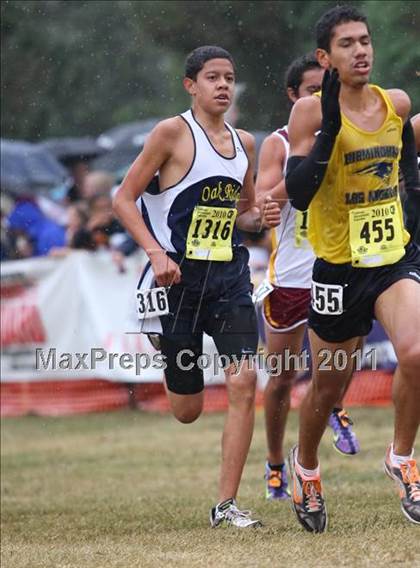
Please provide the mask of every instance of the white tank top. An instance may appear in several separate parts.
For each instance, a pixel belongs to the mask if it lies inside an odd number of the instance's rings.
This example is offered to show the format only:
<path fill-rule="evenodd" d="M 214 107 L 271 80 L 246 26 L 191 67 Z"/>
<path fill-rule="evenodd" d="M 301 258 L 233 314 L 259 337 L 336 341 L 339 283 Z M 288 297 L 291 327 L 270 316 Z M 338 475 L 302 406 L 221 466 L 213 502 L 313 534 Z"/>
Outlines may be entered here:
<path fill-rule="evenodd" d="M 310 289 L 311 285 L 312 269 L 315 258 L 307 238 L 308 213 L 295 210 L 288 201 L 282 210 L 280 225 L 271 230 L 272 242 L 272 248 L 267 275 L 270 282 L 275 286 Z M 286 175 L 286 167 L 289 154 L 289 146 L 287 126 L 274 132 L 282 141 L 285 147 L 285 157 L 283 174 Z"/>
<path fill-rule="evenodd" d="M 189 170 L 179 182 L 159 193 L 158 183 L 150 184 L 137 203 L 148 228 L 155 238 L 166 251 L 185 254 L 186 241 L 193 211 L 196 205 L 201 205 L 213 207 L 235 207 L 240 197 L 243 181 L 248 168 L 248 158 L 237 132 L 229 125 L 225 123 L 226 128 L 230 131 L 233 146 L 234 154 L 231 158 L 222 156 L 213 146 L 201 125 L 196 120 L 191 109 L 180 115 L 187 124 L 192 134 L 194 142 L 194 156 Z M 234 226 L 232 237 L 232 246 L 238 246 L 241 241 L 238 229 Z"/>

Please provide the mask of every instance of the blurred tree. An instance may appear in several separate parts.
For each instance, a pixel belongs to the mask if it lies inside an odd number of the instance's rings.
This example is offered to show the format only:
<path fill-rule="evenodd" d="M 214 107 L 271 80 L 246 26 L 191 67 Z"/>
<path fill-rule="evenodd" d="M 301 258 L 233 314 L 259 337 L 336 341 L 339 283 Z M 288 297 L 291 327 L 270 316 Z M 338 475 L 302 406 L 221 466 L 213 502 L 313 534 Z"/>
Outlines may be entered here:
<path fill-rule="evenodd" d="M 177 63 L 177 54 L 158 47 L 148 33 L 147 26 L 139 25 L 138 17 L 131 2 L 73 1 L 42 1 L 2 2 L 2 101 L 2 135 L 13 138 L 26 138 L 34 140 L 46 136 L 96 134 L 118 123 L 155 115 L 159 116 L 163 109 L 172 111 L 175 99 L 179 99 L 182 88 L 172 77 L 172 69 Z"/>
<path fill-rule="evenodd" d="M 420 1 L 395 2 L 371 0 L 364 3 L 364 10 L 371 24 L 371 29 L 375 51 L 375 62 L 372 80 L 387 88 L 400 88 L 407 91 L 411 98 L 413 106 L 413 114 L 420 112 Z"/>
<path fill-rule="evenodd" d="M 144 20 L 152 23 L 150 32 L 160 45 L 166 45 L 185 54 L 199 45 L 208 44 L 220 45 L 231 52 L 236 62 L 238 80 L 246 83 L 246 89 L 241 98 L 240 105 L 241 111 L 240 124 L 246 128 L 257 129 L 273 128 L 284 122 L 288 114 L 289 106 L 284 91 L 284 73 L 291 60 L 314 47 L 312 35 L 308 33 L 321 13 L 335 2 L 297 2 L 293 0 L 271 1 L 221 1 L 195 2 L 179 1 L 144 2 L 136 5 Z"/>
<path fill-rule="evenodd" d="M 35 140 L 46 136 L 96 134 L 119 123 L 149 116 L 167 116 L 184 110 L 189 101 L 182 88 L 183 62 L 187 53 L 200 44 L 218 44 L 231 51 L 236 61 L 238 80 L 246 83 L 247 88 L 240 102 L 241 112 L 240 125 L 252 129 L 272 129 L 287 119 L 288 106 L 283 87 L 284 72 L 291 60 L 314 47 L 313 28 L 320 14 L 337 2 L 284 0 L 276 1 L 186 1 L 148 1 L 16 0 L 2 2 L 2 136 Z M 417 29 L 420 21 L 420 1 L 379 1 L 355 2 L 368 14 L 373 34 L 376 54 L 376 69 L 373 79 L 386 87 L 398 86 L 407 90 L 414 101 L 414 109 L 419 110 Z"/>

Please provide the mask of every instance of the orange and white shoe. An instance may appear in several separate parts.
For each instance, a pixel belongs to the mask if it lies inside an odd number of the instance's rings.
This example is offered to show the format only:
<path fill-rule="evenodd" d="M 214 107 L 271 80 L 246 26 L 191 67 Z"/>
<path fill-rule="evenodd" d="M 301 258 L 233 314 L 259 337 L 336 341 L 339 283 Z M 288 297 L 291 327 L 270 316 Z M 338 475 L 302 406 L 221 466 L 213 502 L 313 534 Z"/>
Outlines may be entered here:
<path fill-rule="evenodd" d="M 384 467 L 385 473 L 396 482 L 398 487 L 401 501 L 401 508 L 403 513 L 409 521 L 416 524 L 420 524 L 420 477 L 416 461 L 411 459 L 397 467 L 393 466 L 390 455 L 391 453 L 391 447 L 390 445 L 385 456 Z"/>
<path fill-rule="evenodd" d="M 297 448 L 297 444 L 290 452 L 288 461 L 289 465 L 290 477 L 292 481 L 292 506 L 300 523 L 308 532 L 321 533 L 325 531 L 327 527 L 327 512 L 323 495 L 320 477 L 309 479 L 304 479 L 298 472 L 296 468 Z"/>

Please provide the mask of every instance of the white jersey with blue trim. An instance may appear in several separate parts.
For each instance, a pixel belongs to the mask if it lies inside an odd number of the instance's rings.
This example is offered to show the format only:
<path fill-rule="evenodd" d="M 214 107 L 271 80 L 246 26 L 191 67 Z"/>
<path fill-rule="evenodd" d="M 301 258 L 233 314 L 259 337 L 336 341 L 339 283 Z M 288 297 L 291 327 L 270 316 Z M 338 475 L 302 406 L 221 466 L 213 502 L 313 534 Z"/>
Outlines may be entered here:
<path fill-rule="evenodd" d="M 311 287 L 312 269 L 315 258 L 307 238 L 308 213 L 299 211 L 292 207 L 289 200 L 282 209 L 280 224 L 271 230 L 272 242 L 272 251 L 267 272 L 267 277 L 272 284 L 279 287 L 298 288 L 308 289 Z M 285 148 L 285 158 L 283 172 L 284 177 L 286 174 L 286 168 L 289 155 L 289 143 L 287 125 L 273 133 L 281 139 Z"/>
<path fill-rule="evenodd" d="M 169 252 L 185 254 L 187 235 L 191 222 L 194 209 L 197 205 L 215 207 L 234 208 L 239 200 L 244 178 L 248 168 L 248 158 L 241 141 L 235 129 L 226 123 L 225 124 L 231 135 L 234 153 L 232 157 L 226 157 L 219 153 L 211 143 L 203 127 L 196 120 L 191 109 L 180 115 L 189 127 L 194 141 L 194 155 L 189 170 L 179 182 L 163 191 L 148 189 L 142 195 L 137 204 L 148 228 L 163 249 Z M 241 244 L 238 229 L 234 226 L 232 236 L 232 246 Z"/>
<path fill-rule="evenodd" d="M 215 149 L 202 126 L 196 120 L 191 109 L 180 115 L 190 129 L 194 143 L 194 154 L 190 168 L 180 181 L 167 189 L 160 191 L 158 183 L 150 184 L 137 203 L 148 229 L 164 250 L 177 255 L 182 268 L 182 261 L 186 256 L 187 239 L 192 222 L 194 210 L 199 206 L 231 209 L 236 208 L 249 163 L 247 154 L 235 129 L 225 122 L 225 125 L 231 136 L 234 153 L 232 157 L 225 157 Z M 148 263 L 139 282 L 138 289 L 146 290 L 156 286 L 151 264 Z M 141 321 L 141 333 L 162 333 L 161 320 L 157 317 Z M 231 242 L 233 247 L 240 245 L 240 236 L 235 224 L 231 234 Z M 208 262 L 197 259 L 197 269 L 206 269 Z"/>

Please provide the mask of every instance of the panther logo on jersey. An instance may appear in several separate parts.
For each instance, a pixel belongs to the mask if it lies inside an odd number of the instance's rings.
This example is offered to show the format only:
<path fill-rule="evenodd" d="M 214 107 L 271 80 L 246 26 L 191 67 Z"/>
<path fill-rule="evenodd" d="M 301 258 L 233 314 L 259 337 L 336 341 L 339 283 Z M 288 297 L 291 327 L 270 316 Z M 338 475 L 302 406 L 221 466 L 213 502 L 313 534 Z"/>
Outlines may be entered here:
<path fill-rule="evenodd" d="M 376 176 L 388 183 L 392 173 L 393 167 L 393 162 L 384 161 L 382 162 L 378 162 L 365 167 L 361 169 L 356 171 L 355 173 L 361 175 L 367 175 L 371 174 Z"/>

